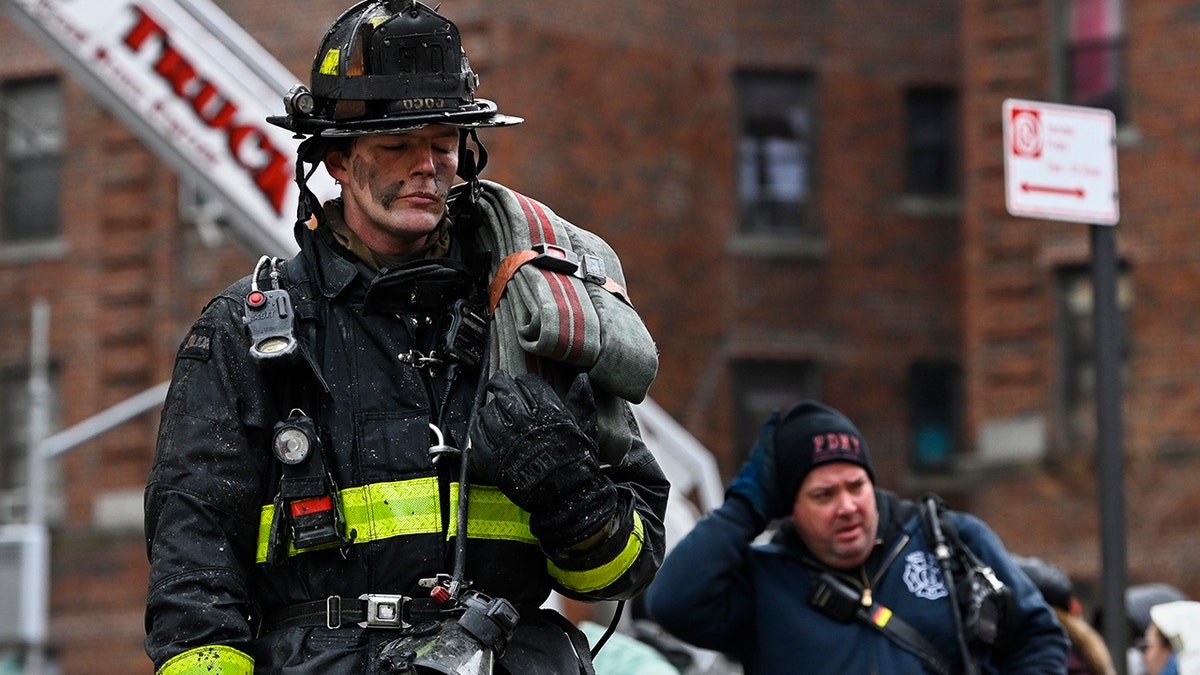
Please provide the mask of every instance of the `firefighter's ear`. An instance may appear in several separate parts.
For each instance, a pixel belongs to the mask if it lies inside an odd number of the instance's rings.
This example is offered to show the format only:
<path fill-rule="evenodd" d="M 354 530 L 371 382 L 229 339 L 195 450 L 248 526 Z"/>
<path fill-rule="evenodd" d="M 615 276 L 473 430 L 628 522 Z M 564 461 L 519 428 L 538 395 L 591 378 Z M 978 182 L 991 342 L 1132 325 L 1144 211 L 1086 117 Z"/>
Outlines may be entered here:
<path fill-rule="evenodd" d="M 349 150 L 351 146 L 339 143 L 330 145 L 326 150 L 323 156 L 323 161 L 327 171 L 332 178 L 340 184 L 347 182 L 349 177 Z"/>

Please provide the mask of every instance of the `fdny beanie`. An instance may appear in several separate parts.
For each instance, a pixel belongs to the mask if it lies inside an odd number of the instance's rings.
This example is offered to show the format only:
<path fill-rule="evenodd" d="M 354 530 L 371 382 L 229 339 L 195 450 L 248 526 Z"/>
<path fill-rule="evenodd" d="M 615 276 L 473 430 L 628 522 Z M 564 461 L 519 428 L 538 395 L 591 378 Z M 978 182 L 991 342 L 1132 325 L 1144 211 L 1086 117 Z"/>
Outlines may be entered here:
<path fill-rule="evenodd" d="M 816 401 L 806 400 L 796 405 L 783 415 L 777 426 L 775 440 L 779 483 L 784 495 L 794 497 L 805 477 L 818 466 L 834 462 L 849 462 L 863 467 L 874 484 L 875 477 L 868 453 L 867 443 L 858 430 L 845 415 Z"/>

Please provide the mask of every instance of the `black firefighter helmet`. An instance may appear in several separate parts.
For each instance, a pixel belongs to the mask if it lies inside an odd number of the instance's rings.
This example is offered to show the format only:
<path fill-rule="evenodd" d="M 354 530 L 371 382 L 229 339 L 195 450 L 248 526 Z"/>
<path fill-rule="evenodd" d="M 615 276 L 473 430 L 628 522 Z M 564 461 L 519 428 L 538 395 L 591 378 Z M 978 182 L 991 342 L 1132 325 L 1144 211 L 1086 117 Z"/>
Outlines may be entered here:
<path fill-rule="evenodd" d="M 413 130 L 428 124 L 445 124 L 466 128 L 518 125 L 523 119 L 499 113 L 494 102 L 474 96 L 479 77 L 470 67 L 456 25 L 417 0 L 369 0 L 356 4 L 340 16 L 326 32 L 313 62 L 310 88 L 296 84 L 284 98 L 286 115 L 268 118 L 270 122 L 299 134 L 331 137 L 394 133 Z"/>
<path fill-rule="evenodd" d="M 315 56 L 311 73 L 311 87 L 298 83 L 284 97 L 285 115 L 267 117 L 267 121 L 307 139 L 300 144 L 295 175 L 301 190 L 299 222 L 316 213 L 320 218 L 320 206 L 308 187 L 303 163 L 319 164 L 330 141 L 340 138 L 374 134 L 393 134 L 418 129 L 431 123 L 460 127 L 459 176 L 473 183 L 486 163 L 486 152 L 475 133 L 476 128 L 517 125 L 524 119 L 499 113 L 494 101 L 474 97 L 479 77 L 470 67 L 457 26 L 418 0 L 365 0 L 345 11 L 328 29 Z M 466 142 L 469 137 L 478 148 L 478 160 Z"/>

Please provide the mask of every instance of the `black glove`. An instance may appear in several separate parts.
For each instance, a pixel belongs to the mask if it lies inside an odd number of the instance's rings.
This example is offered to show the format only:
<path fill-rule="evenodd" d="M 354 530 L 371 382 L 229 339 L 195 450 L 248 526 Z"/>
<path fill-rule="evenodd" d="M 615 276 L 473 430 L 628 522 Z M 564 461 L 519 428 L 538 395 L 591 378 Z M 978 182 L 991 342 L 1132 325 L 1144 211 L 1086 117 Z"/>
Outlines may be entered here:
<path fill-rule="evenodd" d="M 761 520 L 761 525 L 765 526 L 769 521 L 786 515 L 791 512 L 793 504 L 784 497 L 779 481 L 778 462 L 775 440 L 775 433 L 780 417 L 778 413 L 774 413 L 763 426 L 754 447 L 739 473 L 726 489 L 726 497 L 737 496 L 744 498 L 752 507 Z"/>
<path fill-rule="evenodd" d="M 594 402 L 587 374 L 578 375 L 564 401 L 539 375 L 525 374 L 514 377 L 500 370 L 486 385 L 493 397 L 478 412 L 471 425 L 472 448 L 470 458 L 472 472 L 484 480 L 494 479 L 501 491 L 520 507 L 530 513 L 530 530 L 548 550 L 563 549 L 579 543 L 600 531 L 616 514 L 617 494 L 612 481 L 599 473 L 595 440 L 584 429 L 595 429 Z"/>

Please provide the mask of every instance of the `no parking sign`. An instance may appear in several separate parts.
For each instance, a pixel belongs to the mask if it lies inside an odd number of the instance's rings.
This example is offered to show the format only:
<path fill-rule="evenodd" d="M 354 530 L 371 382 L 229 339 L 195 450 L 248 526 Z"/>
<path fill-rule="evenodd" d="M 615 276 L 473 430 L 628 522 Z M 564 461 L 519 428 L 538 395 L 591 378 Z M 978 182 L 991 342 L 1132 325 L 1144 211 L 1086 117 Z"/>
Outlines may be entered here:
<path fill-rule="evenodd" d="M 1006 206 L 1010 215 L 1094 224 L 1115 225 L 1119 218 L 1114 114 L 1109 110 L 1012 99 L 1007 99 L 1003 107 L 1006 191 Z"/>

